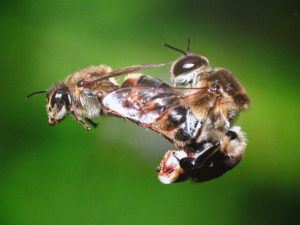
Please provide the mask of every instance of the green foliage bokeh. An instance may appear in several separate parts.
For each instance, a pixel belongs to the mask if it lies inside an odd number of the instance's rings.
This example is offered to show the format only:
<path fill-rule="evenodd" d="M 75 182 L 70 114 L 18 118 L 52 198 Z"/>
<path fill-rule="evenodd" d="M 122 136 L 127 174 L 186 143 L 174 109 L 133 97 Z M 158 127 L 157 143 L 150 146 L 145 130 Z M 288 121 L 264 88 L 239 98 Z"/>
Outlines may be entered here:
<path fill-rule="evenodd" d="M 299 210 L 299 118 L 299 20 L 299 7 L 293 1 L 260 3 L 256 1 L 192 1 L 172 0 L 114 1 L 105 0 L 41 1 L 28 0 L 1 2 L 1 87 L 2 105 L 1 109 L 0 196 L 0 225 L 52 225 L 141 224 L 145 225 L 160 224 L 282 224 L 293 223 Z M 46 89 L 72 72 L 90 65 L 108 64 L 115 69 L 131 65 L 173 61 L 180 55 L 162 46 L 165 41 L 183 49 L 189 35 L 192 39 L 192 52 L 206 56 L 214 67 L 224 67 L 230 69 L 246 88 L 253 102 L 252 109 L 242 114 L 237 122 L 247 134 L 249 142 L 245 158 L 238 167 L 220 178 L 201 184 L 184 183 L 164 185 L 157 180 L 155 169 L 166 151 L 174 147 L 157 135 L 120 119 L 105 117 L 98 119 L 99 125 L 97 129 L 88 132 L 80 125 L 70 118 L 53 127 L 47 125 L 44 96 L 35 96 L 29 100 L 24 99 L 27 93 Z M 145 73 L 169 82 L 169 66 L 148 70 Z"/>

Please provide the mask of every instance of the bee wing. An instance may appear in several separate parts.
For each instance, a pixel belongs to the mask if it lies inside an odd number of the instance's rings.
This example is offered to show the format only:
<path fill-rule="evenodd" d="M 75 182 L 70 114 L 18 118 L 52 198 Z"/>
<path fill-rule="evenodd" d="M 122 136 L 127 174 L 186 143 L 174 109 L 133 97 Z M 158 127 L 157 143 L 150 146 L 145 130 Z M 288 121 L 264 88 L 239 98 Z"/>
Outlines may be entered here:
<path fill-rule="evenodd" d="M 122 75 L 139 71 L 143 69 L 158 67 L 164 66 L 165 65 L 170 63 L 158 63 L 156 64 L 149 64 L 132 66 L 123 68 L 106 73 L 108 74 L 103 74 L 103 75 L 99 77 L 96 76 L 88 78 L 83 81 L 82 81 L 81 85 L 85 86 L 93 84 L 104 80 L 109 78 L 118 76 Z"/>
<path fill-rule="evenodd" d="M 116 112 L 124 117 L 132 119 L 139 122 L 149 124 L 154 122 L 162 117 L 167 114 L 173 111 L 176 107 L 184 106 L 188 104 L 190 97 L 195 93 L 186 95 L 180 91 L 175 88 L 171 87 L 159 80 L 149 77 L 141 76 L 137 78 L 130 78 L 125 81 L 120 89 L 112 92 L 105 96 L 102 102 L 105 107 L 112 111 Z"/>
<path fill-rule="evenodd" d="M 118 113 L 125 117 L 147 124 L 152 123 L 165 113 L 170 108 L 175 104 L 180 102 L 177 94 L 168 92 L 171 89 L 162 88 L 144 87 L 140 87 L 134 88 L 128 87 L 119 89 L 105 96 L 103 100 L 103 105 L 109 109 Z"/>

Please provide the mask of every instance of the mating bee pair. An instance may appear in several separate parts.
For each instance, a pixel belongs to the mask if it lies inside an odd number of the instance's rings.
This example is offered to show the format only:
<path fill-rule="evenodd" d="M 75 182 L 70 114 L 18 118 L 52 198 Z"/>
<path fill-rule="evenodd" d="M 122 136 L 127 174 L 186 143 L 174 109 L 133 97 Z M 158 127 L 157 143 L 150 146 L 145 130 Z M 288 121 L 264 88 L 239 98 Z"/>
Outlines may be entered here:
<path fill-rule="evenodd" d="M 109 66 L 88 67 L 72 74 L 63 82 L 56 84 L 46 91 L 40 91 L 32 93 L 28 97 L 40 93 L 46 93 L 48 101 L 47 108 L 49 124 L 53 125 L 63 119 L 69 114 L 87 129 L 97 125 L 91 119 L 102 114 L 108 114 L 123 118 L 135 123 L 140 126 L 154 130 L 174 144 L 178 151 L 171 150 L 167 151 L 157 170 L 159 180 L 163 183 L 171 183 L 190 179 L 196 182 L 206 181 L 220 176 L 238 164 L 242 158 L 246 145 L 246 138 L 240 127 L 232 126 L 240 111 L 247 109 L 251 103 L 244 88 L 233 75 L 230 71 L 220 68 L 211 68 L 207 57 L 190 54 L 190 40 L 186 52 L 166 44 L 166 46 L 183 54 L 180 58 L 173 63 L 171 69 L 171 76 L 172 86 L 168 85 L 161 80 L 140 74 L 129 75 L 120 87 L 114 79 L 115 76 L 137 72 L 143 69 L 163 66 L 167 63 L 141 65 L 128 67 L 113 71 Z"/>

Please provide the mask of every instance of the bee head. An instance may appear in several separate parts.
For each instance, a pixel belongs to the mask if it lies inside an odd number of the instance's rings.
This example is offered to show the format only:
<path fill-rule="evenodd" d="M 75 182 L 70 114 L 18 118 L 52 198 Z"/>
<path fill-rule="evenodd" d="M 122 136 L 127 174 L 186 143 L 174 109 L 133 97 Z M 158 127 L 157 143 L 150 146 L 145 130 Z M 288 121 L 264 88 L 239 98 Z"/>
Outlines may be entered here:
<path fill-rule="evenodd" d="M 48 90 L 46 91 L 37 91 L 30 94 L 26 96 L 28 98 L 32 96 L 37 94 L 46 93 L 47 98 L 48 102 L 46 106 L 49 122 L 50 126 L 55 124 L 59 121 L 63 119 L 64 119 L 68 112 L 72 101 L 71 96 L 69 93 L 69 89 L 63 82 L 59 82 L 61 83 L 56 84 Z"/>
<path fill-rule="evenodd" d="M 207 58 L 203 56 L 198 55 L 194 55 L 190 53 L 190 39 L 188 39 L 187 47 L 187 51 L 186 52 L 180 49 L 174 47 L 167 44 L 165 44 L 165 46 L 179 52 L 183 54 L 184 56 L 180 58 L 173 63 L 171 68 L 172 82 L 173 82 L 175 86 L 191 86 L 196 82 L 199 71 L 204 69 L 209 68 L 209 62 Z"/>
<path fill-rule="evenodd" d="M 203 56 L 195 55 L 188 55 L 184 56 L 173 63 L 171 71 L 173 77 L 176 77 L 182 75 L 189 75 L 187 74 L 199 68 L 209 66 L 209 62 L 207 58 Z"/>
<path fill-rule="evenodd" d="M 68 113 L 70 104 L 71 104 L 72 99 L 67 87 L 62 83 L 60 83 L 55 85 L 47 92 L 47 96 L 48 102 L 46 106 L 49 122 L 50 125 L 54 125 L 61 120 L 65 118 L 65 117 Z"/>

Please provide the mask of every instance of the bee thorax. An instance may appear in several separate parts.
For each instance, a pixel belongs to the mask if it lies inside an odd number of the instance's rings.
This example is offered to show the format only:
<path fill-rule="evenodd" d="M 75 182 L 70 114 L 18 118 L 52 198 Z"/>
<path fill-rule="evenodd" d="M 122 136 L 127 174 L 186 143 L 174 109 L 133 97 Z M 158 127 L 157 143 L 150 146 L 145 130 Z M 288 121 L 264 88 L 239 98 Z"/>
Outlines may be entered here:
<path fill-rule="evenodd" d="M 78 108 L 80 116 L 81 115 L 87 118 L 91 118 L 99 116 L 102 110 L 101 104 L 99 102 L 95 96 L 91 95 L 84 93 L 86 94 L 82 94 L 79 99 L 80 106 Z"/>
<path fill-rule="evenodd" d="M 198 73 L 197 71 L 192 71 L 192 72 L 185 74 L 179 75 L 175 77 L 173 76 L 171 80 L 172 80 L 173 85 L 177 87 L 193 87 L 195 86 L 197 81 Z"/>

